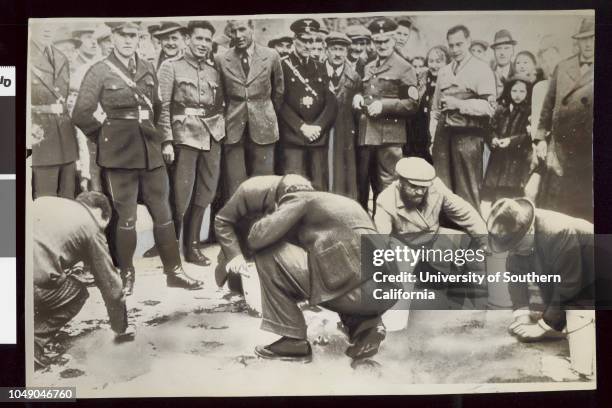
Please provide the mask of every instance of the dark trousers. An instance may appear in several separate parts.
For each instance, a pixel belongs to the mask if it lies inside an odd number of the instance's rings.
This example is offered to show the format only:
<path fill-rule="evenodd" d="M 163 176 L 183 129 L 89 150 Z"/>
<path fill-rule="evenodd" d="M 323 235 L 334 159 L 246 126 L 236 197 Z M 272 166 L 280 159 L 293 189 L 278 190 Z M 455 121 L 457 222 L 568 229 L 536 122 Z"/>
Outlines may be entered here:
<path fill-rule="evenodd" d="M 102 192 L 102 182 L 101 169 L 97 162 L 97 143 L 88 139 L 87 138 L 87 143 L 89 155 L 89 163 L 90 161 L 89 169 L 91 178 L 89 188 L 92 191 Z"/>
<path fill-rule="evenodd" d="M 250 138 L 247 127 L 240 142 L 235 144 L 228 144 L 224 145 L 224 162 L 225 180 L 228 196 L 229 198 L 234 193 L 240 184 L 248 178 L 253 176 L 270 175 L 274 174 L 274 161 L 275 143 L 262 145 L 253 142 Z"/>
<path fill-rule="evenodd" d="M 32 166 L 33 176 L 33 199 L 45 196 L 55 196 L 72 199 L 75 199 L 76 179 L 76 166 L 74 161 L 66 164 L 45 166 Z"/>
<path fill-rule="evenodd" d="M 73 318 L 76 316 L 83 306 L 89 295 L 85 286 L 77 280 L 68 276 L 60 287 L 52 289 L 47 289 L 35 287 L 34 292 L 34 339 L 36 347 L 42 349 L 48 341 L 52 339 L 59 330 Z"/>
<path fill-rule="evenodd" d="M 175 151 L 176 155 L 175 166 L 173 175 L 174 201 L 177 219 L 182 219 L 191 203 L 206 208 L 212 201 L 216 193 L 219 180 L 220 170 L 221 145 L 215 141 L 211 141 L 211 147 L 210 151 L 205 151 L 182 145 L 175 145 Z"/>
<path fill-rule="evenodd" d="M 308 254 L 302 248 L 288 243 L 283 242 L 255 254 L 255 260 L 261 285 L 263 317 L 261 328 L 279 335 L 293 338 L 306 339 L 307 335 L 307 328 L 302 312 L 296 304 L 310 298 L 310 275 L 308 267 Z M 375 285 L 374 280 L 369 280 L 353 290 L 332 300 L 325 302 L 319 305 L 338 313 L 343 323 L 347 326 L 351 340 L 365 330 L 381 324 L 381 315 L 392 306 L 394 302 L 365 302 L 361 300 L 361 292 L 369 293 L 373 290 L 367 286 Z"/>
<path fill-rule="evenodd" d="M 328 191 L 329 168 L 328 163 L 328 146 L 316 146 L 318 147 L 290 145 L 282 145 L 282 172 L 284 175 L 289 174 L 296 174 L 301 175 L 311 180 L 314 187 L 320 191 Z"/>
<path fill-rule="evenodd" d="M 389 144 L 378 146 L 362 146 L 358 147 L 357 184 L 358 182 L 359 201 L 364 209 L 368 210 L 368 204 L 370 184 L 375 197 L 390 184 L 391 184 L 395 177 L 395 166 L 402 157 L 402 144 Z"/>
<path fill-rule="evenodd" d="M 433 158 L 437 176 L 455 193 L 464 199 L 480 213 L 480 191 L 483 180 L 483 155 L 484 131 L 480 129 L 472 129 L 456 128 L 440 125 L 437 130 L 433 146 Z"/>
<path fill-rule="evenodd" d="M 166 167 L 159 167 L 153 170 L 141 169 L 126 169 L 104 168 L 104 174 L 107 190 L 110 196 L 114 212 L 114 228 L 109 243 L 114 246 L 114 251 L 118 265 L 121 269 L 133 267 L 133 257 L 136 246 L 137 235 L 135 230 L 138 194 L 140 190 L 142 201 L 149 211 L 153 220 L 155 243 L 166 272 L 175 270 L 180 264 L 180 258 L 173 220 L 169 202 L 169 182 Z"/>

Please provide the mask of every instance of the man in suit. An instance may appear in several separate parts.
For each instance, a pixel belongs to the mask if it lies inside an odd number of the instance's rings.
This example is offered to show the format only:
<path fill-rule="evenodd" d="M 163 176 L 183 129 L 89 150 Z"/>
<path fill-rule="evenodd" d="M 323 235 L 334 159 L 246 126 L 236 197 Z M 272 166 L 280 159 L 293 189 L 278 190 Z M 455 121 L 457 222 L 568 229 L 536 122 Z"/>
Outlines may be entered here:
<path fill-rule="evenodd" d="M 589 18 L 583 21 L 577 34 L 572 37 L 578 42 L 579 53 L 559 63 L 549 81 L 550 83 L 544 101 L 535 141 L 537 158 L 546 162 L 546 169 L 537 199 L 538 207 L 554 210 L 591 221 L 593 220 L 593 161 L 592 152 L 594 73 L 594 20 Z"/>
<path fill-rule="evenodd" d="M 362 92 L 354 96 L 353 108 L 360 111 L 358 139 L 358 166 L 359 200 L 363 207 L 367 210 L 370 187 L 372 183 L 374 198 L 393 181 L 395 165 L 402 156 L 402 148 L 407 140 L 407 122 L 417 111 L 419 97 L 416 72 L 408 62 L 394 52 L 394 32 L 398 24 L 387 18 L 377 18 L 368 27 L 372 34 L 372 40 L 377 50 L 377 58 L 366 65 Z"/>
<path fill-rule="evenodd" d="M 451 27 L 447 32 L 447 40 L 453 61 L 439 70 L 436 87 L 432 102 L 432 123 L 437 123 L 437 128 L 429 130 L 435 135 L 432 150 L 433 161 L 438 177 L 455 193 L 467 201 L 476 209 L 480 210 L 480 191 L 483 175 L 483 144 L 489 128 L 489 122 L 494 112 L 494 104 L 496 96 L 495 76 L 487 63 L 473 56 L 469 51 L 471 41 L 469 29 L 462 25 Z"/>
<path fill-rule="evenodd" d="M 312 189 L 311 183 L 303 177 L 296 175 L 279 176 L 275 175 L 257 176 L 247 179 L 241 184 L 223 207 L 217 214 L 214 221 L 215 234 L 221 247 L 218 264 L 215 273 L 216 282 L 221 288 L 227 280 L 229 289 L 240 292 L 241 288 L 239 272 L 246 267 L 247 259 L 252 259 L 254 255 L 246 243 L 249 229 L 254 222 L 265 215 L 274 211 L 276 207 L 277 195 L 288 188 L 295 189 L 305 185 L 305 188 Z"/>
<path fill-rule="evenodd" d="M 70 119 L 67 105 L 70 89 L 70 71 L 67 57 L 52 44 L 55 34 L 54 24 L 33 24 L 32 29 L 32 46 L 30 50 L 31 84 L 31 134 L 36 143 L 32 147 L 33 193 L 34 198 L 45 196 L 57 196 L 74 199 L 75 192 L 76 162 L 78 155 L 75 131 Z"/>
<path fill-rule="evenodd" d="M 325 65 L 330 81 L 330 88 L 337 99 L 338 111 L 334 125 L 330 133 L 330 139 L 332 144 L 331 191 L 357 200 L 356 139 L 356 117 L 352 105 L 353 96 L 361 89 L 361 79 L 359 75 L 347 62 L 348 49 L 351 44 L 350 40 L 344 33 L 332 32 L 326 37 L 327 51 L 327 58 Z"/>
<path fill-rule="evenodd" d="M 515 48 L 517 41 L 513 39 L 512 35 L 507 29 L 502 29 L 495 33 L 494 40 L 490 47 L 493 51 L 494 55 L 494 60 L 492 64 L 492 68 L 495 74 L 497 94 L 499 96 L 501 95 L 506 81 L 515 75 L 513 63 Z"/>
<path fill-rule="evenodd" d="M 169 202 L 169 182 L 162 154 L 162 143 L 172 143 L 159 133 L 154 124 L 159 114 L 161 105 L 158 93 L 158 82 L 153 65 L 137 56 L 139 24 L 134 22 L 107 23 L 111 27 L 114 46 L 113 54 L 94 64 L 85 74 L 73 114 L 74 123 L 89 137 L 98 141 L 98 163 L 102 169 L 116 219 L 112 237 L 116 258 L 127 295 L 132 292 L 135 276 L 133 259 L 137 238 L 135 226 L 139 191 L 153 219 L 155 243 L 162 261 L 168 286 L 190 289 L 200 289 L 203 283 L 186 275 L 183 270 Z M 99 105 L 103 108 L 105 117 L 101 119 L 95 114 Z"/>
<path fill-rule="evenodd" d="M 389 234 L 406 245 L 417 249 L 424 245 L 435 250 L 464 249 L 470 248 L 483 249 L 488 253 L 487 242 L 488 236 L 485 222 L 476 209 L 463 199 L 449 190 L 436 175 L 434 167 L 425 160 L 417 157 L 410 157 L 399 160 L 395 168 L 398 178 L 379 195 L 374 220 L 376 227 L 380 234 Z M 486 304 L 487 290 L 486 286 L 466 288 L 471 292 L 465 294 L 476 300 L 476 304 Z M 486 275 L 485 262 L 466 262 L 465 266 L 469 271 Z M 462 228 L 466 233 L 440 226 L 441 214 Z M 431 265 L 437 270 L 452 274 L 451 262 L 432 262 Z"/>
<path fill-rule="evenodd" d="M 386 333 L 380 316 L 395 304 L 395 300 L 376 300 L 372 295 L 376 289 L 387 290 L 400 288 L 398 284 L 374 281 L 367 260 L 362 267 L 360 262 L 362 245 L 367 245 L 364 251 L 368 253 L 374 244 L 366 235 L 377 233 L 371 219 L 356 201 L 336 194 L 314 191 L 306 185 L 297 185 L 276 190 L 277 209 L 256 221 L 250 228 L 246 242 L 249 248 L 254 252 L 261 284 L 263 317 L 261 328 L 279 335 L 280 339 L 268 345 L 256 347 L 255 352 L 259 357 L 272 359 L 309 361 L 313 353 L 307 338 L 307 326 L 297 303 L 306 300 L 312 305 L 318 305 L 339 313 L 352 345 L 347 348 L 346 354 L 355 360 L 375 355 Z"/>
<path fill-rule="evenodd" d="M 595 280 L 594 257 L 594 228 L 592 223 L 557 212 L 535 208 L 532 202 L 527 199 L 501 199 L 493 204 L 487 224 L 492 249 L 496 252 L 509 251 L 505 269 L 514 275 L 534 274 L 538 276 L 555 275 L 560 278 L 560 282 L 537 282 L 544 305 L 544 311 L 534 323 L 529 308 L 529 291 L 527 282 L 513 281 L 508 286 L 513 308 L 514 321 L 509 325 L 509 332 L 521 341 L 529 342 L 562 337 L 564 328 L 569 337 L 576 331 L 592 330 L 592 344 L 587 341 L 579 342 L 580 352 L 583 356 L 588 348 L 594 349 L 594 284 Z M 570 358 L 574 369 L 583 375 L 593 375 L 594 367 L 590 361 L 585 364 L 574 357 L 578 351 L 573 347 L 574 343 L 570 341 Z"/>
<path fill-rule="evenodd" d="M 282 60 L 282 65 L 285 87 L 284 101 L 279 112 L 280 152 L 280 167 L 283 174 L 300 174 L 312 180 L 315 187 L 321 190 L 327 190 L 328 182 L 328 142 L 329 130 L 334 122 L 337 108 L 335 98 L 329 88 L 329 79 L 322 63 L 311 57 L 311 52 L 317 32 L 321 29 L 319 23 L 313 19 L 300 19 L 291 24 L 291 30 L 295 33 L 294 52 Z"/>
<path fill-rule="evenodd" d="M 253 20 L 233 20 L 229 22 L 230 34 L 234 40 L 235 46 L 216 57 L 217 64 L 225 92 L 226 104 L 226 129 L 227 137 L 224 147 L 224 171 L 227 192 L 230 196 L 243 181 L 252 176 L 274 174 L 275 145 L 279 138 L 277 113 L 282 103 L 285 88 L 280 58 L 276 52 L 268 48 L 255 44 L 253 36 Z"/>
<path fill-rule="evenodd" d="M 210 265 L 210 260 L 198 249 L 200 232 L 206 207 L 211 203 L 216 193 L 221 170 L 221 157 L 222 141 L 225 136 L 225 122 L 223 116 L 224 98 L 220 75 L 211 59 L 212 39 L 215 29 L 209 21 L 190 21 L 187 26 L 187 47 L 182 55 L 166 61 L 160 68 L 158 73 L 161 104 L 161 111 L 158 126 L 163 135 L 165 142 L 162 152 L 167 163 L 175 163 L 172 176 L 175 227 L 178 239 L 184 226 L 183 238 L 185 251 L 185 261 L 203 266 Z M 185 219 L 188 208 L 190 208 L 187 220 Z"/>
<path fill-rule="evenodd" d="M 33 255 L 35 364 L 37 368 L 42 368 L 53 362 L 44 355 L 44 347 L 64 325 L 68 323 L 82 308 L 89 295 L 86 286 L 65 271 L 81 261 L 91 270 L 106 306 L 112 330 L 116 333 L 117 340 L 134 335 L 133 328 L 128 327 L 125 297 L 122 291 L 121 278 L 113 266 L 104 232 L 111 216 L 111 208 L 107 198 L 103 194 L 96 192 L 86 192 L 80 194 L 75 201 L 56 197 L 45 197 L 35 200 L 31 205 L 33 225 Z"/>

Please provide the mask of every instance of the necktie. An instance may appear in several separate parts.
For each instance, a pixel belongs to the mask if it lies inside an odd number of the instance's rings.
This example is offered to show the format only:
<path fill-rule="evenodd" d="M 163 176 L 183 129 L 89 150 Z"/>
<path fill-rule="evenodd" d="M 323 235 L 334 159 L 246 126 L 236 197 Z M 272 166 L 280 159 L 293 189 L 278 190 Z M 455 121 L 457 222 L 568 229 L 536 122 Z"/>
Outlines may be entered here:
<path fill-rule="evenodd" d="M 240 59 L 243 70 L 246 76 L 248 77 L 249 72 L 250 68 L 249 64 L 248 55 L 246 51 L 244 51 L 241 55 Z"/>
<path fill-rule="evenodd" d="M 340 78 L 340 74 L 339 74 L 338 70 L 334 69 L 331 79 L 333 85 L 336 87 L 338 86 Z"/>
<path fill-rule="evenodd" d="M 128 70 L 131 76 L 134 77 L 136 73 L 136 64 L 134 58 L 130 58 L 128 64 Z"/>
<path fill-rule="evenodd" d="M 44 53 L 48 60 L 51 65 L 53 65 L 54 61 L 53 58 L 53 54 L 51 48 L 52 47 L 45 47 L 44 52 Z"/>

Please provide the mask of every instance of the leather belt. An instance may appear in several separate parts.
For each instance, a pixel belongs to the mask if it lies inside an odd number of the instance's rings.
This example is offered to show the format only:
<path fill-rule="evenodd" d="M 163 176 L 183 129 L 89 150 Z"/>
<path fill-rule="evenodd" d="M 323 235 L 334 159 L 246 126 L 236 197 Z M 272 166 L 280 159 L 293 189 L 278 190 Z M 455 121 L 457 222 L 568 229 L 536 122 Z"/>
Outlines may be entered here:
<path fill-rule="evenodd" d="M 62 115 L 66 113 L 65 105 L 61 103 L 54 103 L 56 104 L 44 105 L 32 105 L 32 113 L 43 114 L 47 114 Z"/>
<path fill-rule="evenodd" d="M 215 109 L 211 108 L 199 107 L 178 107 L 172 110 L 173 116 L 195 116 L 203 118 L 210 117 L 215 115 Z"/>
<path fill-rule="evenodd" d="M 139 107 L 135 109 L 127 109 L 123 110 L 111 111 L 106 112 L 107 119 L 121 119 L 136 120 L 141 121 L 150 119 L 150 113 L 148 108 L 143 109 Z"/>

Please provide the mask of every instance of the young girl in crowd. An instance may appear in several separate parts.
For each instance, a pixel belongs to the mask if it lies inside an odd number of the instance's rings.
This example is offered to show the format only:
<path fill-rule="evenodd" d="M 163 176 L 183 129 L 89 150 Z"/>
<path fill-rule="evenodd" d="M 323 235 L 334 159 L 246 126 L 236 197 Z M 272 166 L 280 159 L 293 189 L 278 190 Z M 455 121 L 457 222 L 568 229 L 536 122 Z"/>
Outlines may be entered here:
<path fill-rule="evenodd" d="M 518 75 L 526 77 L 533 84 L 543 79 L 543 75 L 541 71 L 538 67 L 536 58 L 532 52 L 528 51 L 520 51 L 516 56 L 514 62 L 514 72 Z"/>
<path fill-rule="evenodd" d="M 483 200 L 493 202 L 499 198 L 523 196 L 523 190 L 530 174 L 533 152 L 532 139 L 528 132 L 529 118 L 531 111 L 531 80 L 524 76 L 517 75 L 505 83 L 504 89 L 497 109 L 492 120 L 492 131 L 488 144 L 492 152 L 486 173 L 482 192 Z"/>
<path fill-rule="evenodd" d="M 450 55 L 448 50 L 445 46 L 439 45 L 431 48 L 428 52 L 425 59 L 425 64 L 426 70 L 418 76 L 420 100 L 419 108 L 415 117 L 412 122 L 414 131 L 414 138 L 410 138 L 404 152 L 406 156 L 418 156 L 423 158 L 433 164 L 430 152 L 430 147 L 433 142 L 433 134 L 430 134 L 431 104 L 436 85 L 438 72 L 441 68 L 450 62 Z"/>

